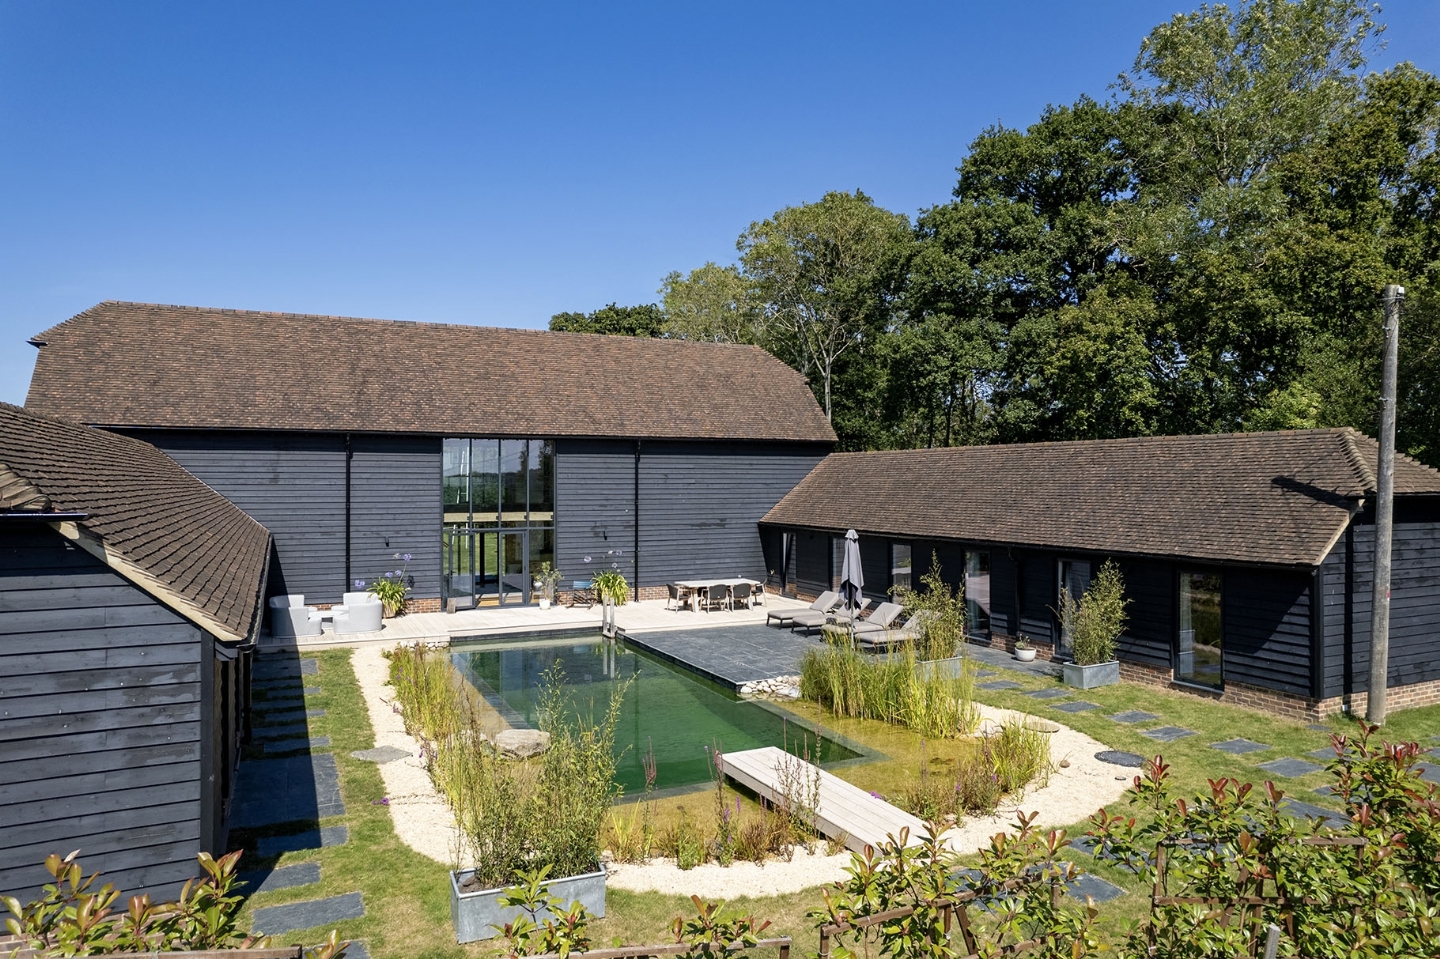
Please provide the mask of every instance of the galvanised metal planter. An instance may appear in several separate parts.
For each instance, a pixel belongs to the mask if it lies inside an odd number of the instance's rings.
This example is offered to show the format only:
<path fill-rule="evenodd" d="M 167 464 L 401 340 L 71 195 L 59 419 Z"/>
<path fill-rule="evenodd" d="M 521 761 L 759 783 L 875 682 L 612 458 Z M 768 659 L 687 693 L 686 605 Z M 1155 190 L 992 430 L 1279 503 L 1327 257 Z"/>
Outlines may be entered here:
<path fill-rule="evenodd" d="M 452 888 L 452 922 L 459 944 L 494 938 L 500 934 L 499 929 L 523 914 L 519 907 L 503 907 L 497 902 L 504 890 L 500 888 L 464 892 L 461 888 L 474 874 L 473 870 L 451 872 Z M 602 864 L 597 872 L 552 880 L 545 883 L 548 893 L 568 905 L 573 901 L 580 901 L 595 918 L 605 917 L 606 887 L 606 873 Z M 551 914 L 542 910 L 537 917 L 541 922 Z"/>
<path fill-rule="evenodd" d="M 1070 663 L 1062 664 L 1063 683 L 1076 688 L 1089 689 L 1117 683 L 1120 677 L 1118 660 L 1104 663 L 1088 665 Z"/>

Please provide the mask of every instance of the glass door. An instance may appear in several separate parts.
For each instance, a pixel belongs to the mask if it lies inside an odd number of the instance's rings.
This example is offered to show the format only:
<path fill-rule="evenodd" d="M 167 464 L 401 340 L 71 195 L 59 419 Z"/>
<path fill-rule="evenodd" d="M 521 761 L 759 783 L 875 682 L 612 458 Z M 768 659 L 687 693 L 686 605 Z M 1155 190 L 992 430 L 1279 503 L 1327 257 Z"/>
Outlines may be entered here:
<path fill-rule="evenodd" d="M 498 600 L 501 605 L 525 604 L 530 601 L 530 583 L 527 556 L 527 533 L 523 531 L 514 532 L 504 531 L 497 534 L 499 538 L 498 561 Z"/>
<path fill-rule="evenodd" d="M 443 586 L 445 601 L 456 600 L 456 608 L 469 608 L 477 604 L 479 593 L 476 571 L 477 535 L 471 531 L 446 526 L 442 535 L 442 549 L 444 568 Z"/>
<path fill-rule="evenodd" d="M 1175 680 L 1219 688 L 1223 683 L 1223 650 L 1222 585 L 1220 576 L 1210 573 L 1181 571 L 1179 589 L 1179 612 Z"/>

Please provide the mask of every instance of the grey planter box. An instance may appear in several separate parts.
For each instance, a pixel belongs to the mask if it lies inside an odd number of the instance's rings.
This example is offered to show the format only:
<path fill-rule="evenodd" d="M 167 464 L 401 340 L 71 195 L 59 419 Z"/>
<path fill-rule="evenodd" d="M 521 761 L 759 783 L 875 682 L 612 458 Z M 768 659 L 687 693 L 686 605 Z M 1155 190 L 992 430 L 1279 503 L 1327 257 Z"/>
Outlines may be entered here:
<path fill-rule="evenodd" d="M 497 902 L 504 889 L 493 889 L 462 892 L 460 886 L 472 877 L 473 870 L 451 872 L 452 888 L 452 922 L 459 944 L 494 938 L 500 934 L 498 929 L 523 914 L 519 907 L 503 907 Z M 579 900 L 596 919 L 605 917 L 606 889 L 606 874 L 602 865 L 597 872 L 552 880 L 546 883 L 549 894 L 568 903 Z M 542 921 L 549 916 L 548 911 L 542 911 L 537 918 Z"/>
<path fill-rule="evenodd" d="M 1119 664 L 1117 660 L 1104 663 L 1083 666 L 1073 663 L 1062 663 L 1063 680 L 1065 684 L 1082 689 L 1090 689 L 1116 683 L 1120 680 Z"/>

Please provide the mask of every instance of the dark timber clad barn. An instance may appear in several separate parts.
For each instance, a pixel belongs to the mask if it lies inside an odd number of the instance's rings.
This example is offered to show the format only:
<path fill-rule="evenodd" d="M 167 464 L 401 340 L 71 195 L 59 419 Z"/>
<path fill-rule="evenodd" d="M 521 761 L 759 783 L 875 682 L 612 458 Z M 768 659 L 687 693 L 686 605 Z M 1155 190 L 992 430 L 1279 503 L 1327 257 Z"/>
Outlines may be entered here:
<path fill-rule="evenodd" d="M 196 874 L 196 853 L 224 851 L 224 819 L 248 702 L 248 662 L 259 628 L 270 537 L 259 524 L 152 447 L 128 438 L 62 422 L 0 403 L 0 890 L 24 899 L 37 893 L 49 874 L 40 865 L 48 854 L 82 849 L 84 864 L 127 893 L 172 897 L 184 880 Z"/>
<path fill-rule="evenodd" d="M 881 597 L 895 584 L 913 585 L 936 557 L 947 582 L 966 584 L 973 640 L 1008 647 L 1021 633 L 1063 656 L 1065 640 L 1055 614 L 1061 590 L 1081 594 L 1104 559 L 1117 559 L 1132 606 L 1119 654 L 1126 677 L 1217 692 L 1228 699 L 1297 714 L 1319 715 L 1363 704 L 1366 686 L 1373 563 L 1375 441 L 1348 429 L 1155 438 L 831 455 L 761 521 L 764 548 L 786 589 L 808 595 L 832 587 L 839 572 L 837 539 L 848 528 L 859 530 L 867 591 Z M 1390 670 L 1391 703 L 1402 706 L 1440 701 L 1440 473 L 1401 456 L 1397 462 Z"/>
<path fill-rule="evenodd" d="M 648 595 L 671 579 L 700 575 L 765 575 L 755 523 L 833 447 L 833 433 L 801 376 L 757 347 L 106 302 L 33 338 L 40 350 L 26 408 L 137 436 L 154 444 L 266 526 L 276 541 L 270 591 L 304 593 L 310 603 L 336 603 L 351 584 L 397 568 L 396 554 L 409 554 L 416 608 L 529 601 L 533 573 L 547 560 L 563 572 L 565 586 L 615 564 Z"/>

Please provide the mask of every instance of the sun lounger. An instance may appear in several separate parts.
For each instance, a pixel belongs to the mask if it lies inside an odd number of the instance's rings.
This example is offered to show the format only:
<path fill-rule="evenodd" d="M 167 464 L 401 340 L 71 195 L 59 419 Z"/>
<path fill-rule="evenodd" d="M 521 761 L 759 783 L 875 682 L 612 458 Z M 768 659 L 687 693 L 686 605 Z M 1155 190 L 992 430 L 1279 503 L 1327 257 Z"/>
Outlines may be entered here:
<path fill-rule="evenodd" d="M 767 625 L 773 622 L 780 626 L 790 626 L 794 616 L 803 612 L 818 611 L 823 614 L 831 609 L 837 604 L 839 597 L 837 593 L 832 591 L 825 591 L 806 610 L 787 609 L 774 611 L 767 614 Z"/>
<path fill-rule="evenodd" d="M 794 613 L 791 617 L 789 624 L 792 631 L 801 627 L 805 628 L 807 632 L 822 627 L 828 623 L 833 615 L 836 608 L 840 605 L 841 599 L 837 593 L 828 608 L 818 609 L 814 603 L 811 608 Z"/>
<path fill-rule="evenodd" d="M 860 617 L 868 608 L 871 601 L 867 599 L 862 599 L 858 607 L 853 612 L 842 607 L 838 608 L 831 613 L 831 618 L 837 625 L 848 626 L 852 620 L 858 622 Z"/>
<path fill-rule="evenodd" d="M 880 603 L 867 619 L 856 623 L 855 628 L 856 636 L 875 634 L 883 634 L 890 629 L 895 621 L 903 612 L 903 608 L 900 604 L 891 602 Z"/>
<path fill-rule="evenodd" d="M 919 640 L 925 625 L 936 614 L 922 609 L 916 613 L 901 628 L 881 630 L 877 632 L 856 630 L 856 643 L 874 649 L 885 648 Z"/>

